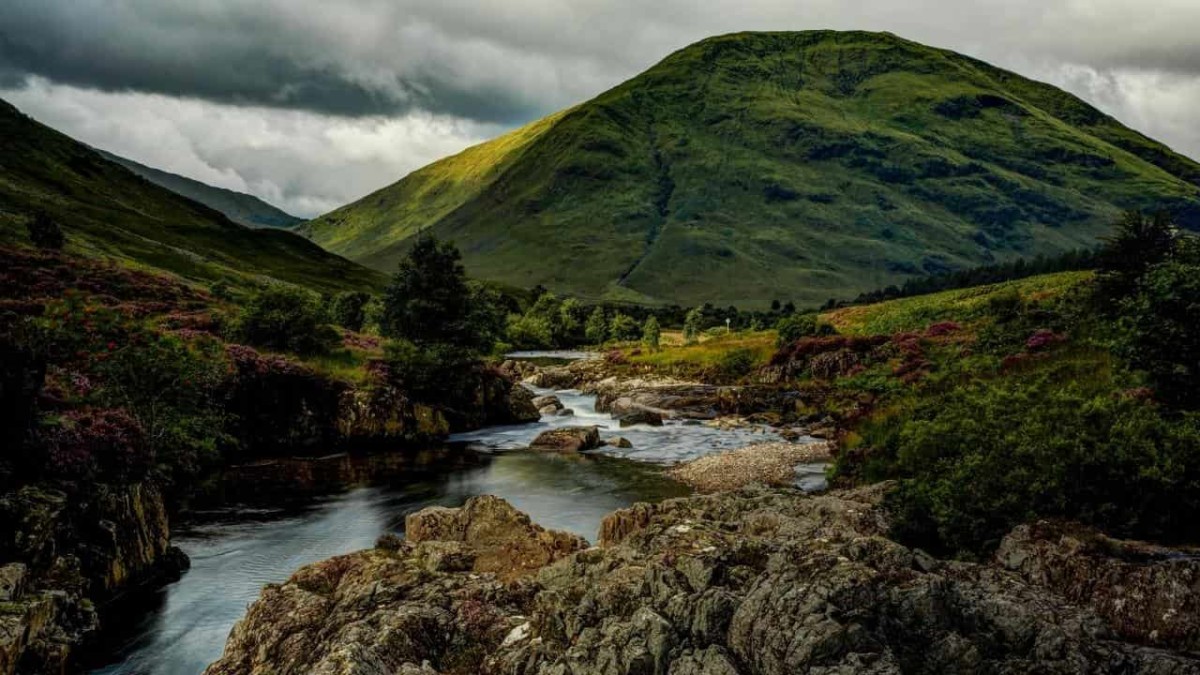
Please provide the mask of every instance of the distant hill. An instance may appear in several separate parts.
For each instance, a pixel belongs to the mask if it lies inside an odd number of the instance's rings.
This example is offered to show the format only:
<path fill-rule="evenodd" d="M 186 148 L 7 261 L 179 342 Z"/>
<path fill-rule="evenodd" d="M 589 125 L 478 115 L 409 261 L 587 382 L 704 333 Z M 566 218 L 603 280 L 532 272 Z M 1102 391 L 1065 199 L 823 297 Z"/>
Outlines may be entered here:
<path fill-rule="evenodd" d="M 762 306 L 775 299 L 815 305 L 927 274 L 1094 245 L 1122 209 L 1167 207 L 1187 227 L 1200 228 L 1200 165 L 1127 127 L 1066 92 L 959 54 L 879 33 L 818 31 L 793 33 L 745 33 L 711 38 L 682 49 L 640 75 L 589 101 L 417 170 L 390 186 L 299 227 L 326 248 L 383 271 L 391 269 L 422 228 L 460 245 L 470 273 L 523 287 L 538 285 L 591 299 Z"/>
<path fill-rule="evenodd" d="M 209 185 L 189 178 L 150 167 L 105 151 L 96 149 L 102 156 L 125 167 L 153 183 L 221 212 L 232 221 L 250 227 L 270 227 L 287 228 L 302 223 L 304 219 L 291 215 L 252 195 Z"/>
<path fill-rule="evenodd" d="M 303 285 L 318 291 L 380 288 L 383 275 L 342 258 L 291 232 L 273 229 L 252 229 L 235 223 L 217 211 L 161 187 L 108 160 L 89 147 L 27 117 L 5 101 L 0 101 L 0 241 L 26 242 L 25 222 L 36 212 L 44 211 L 61 224 L 68 237 L 68 251 L 116 257 L 202 281 L 224 280 L 245 284 L 268 278 Z"/>

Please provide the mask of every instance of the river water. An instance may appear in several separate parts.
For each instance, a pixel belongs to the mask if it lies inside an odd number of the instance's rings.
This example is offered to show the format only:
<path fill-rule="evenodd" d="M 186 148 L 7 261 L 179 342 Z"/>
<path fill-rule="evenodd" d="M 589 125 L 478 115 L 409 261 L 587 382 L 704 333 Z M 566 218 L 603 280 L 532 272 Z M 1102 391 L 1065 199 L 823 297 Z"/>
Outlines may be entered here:
<path fill-rule="evenodd" d="M 545 418 L 533 424 L 489 428 L 452 437 L 448 445 L 423 452 L 357 457 L 340 455 L 316 459 L 266 462 L 226 472 L 207 499 L 196 504 L 176 527 L 172 541 L 189 555 L 193 565 L 181 580 L 126 602 L 120 618 L 106 618 L 105 651 L 91 672 L 106 675 L 195 675 L 219 657 L 229 631 L 266 583 L 281 583 L 302 565 L 372 546 L 382 532 L 402 533 L 405 515 L 431 505 L 457 506 L 473 495 L 492 494 L 503 497 L 544 526 L 574 532 L 594 541 L 604 515 L 638 501 L 655 501 L 688 493 L 685 488 L 660 476 L 661 465 L 777 437 L 765 429 L 718 430 L 707 426 L 669 421 L 662 427 L 637 426 L 619 430 L 616 421 L 594 411 L 594 398 L 575 391 L 539 392 L 557 394 L 574 416 Z M 549 427 L 597 424 L 603 437 L 621 435 L 633 443 L 630 449 L 606 447 L 594 454 L 572 456 L 526 452 L 530 440 Z M 798 485 L 819 486 L 819 466 L 798 470 Z"/>

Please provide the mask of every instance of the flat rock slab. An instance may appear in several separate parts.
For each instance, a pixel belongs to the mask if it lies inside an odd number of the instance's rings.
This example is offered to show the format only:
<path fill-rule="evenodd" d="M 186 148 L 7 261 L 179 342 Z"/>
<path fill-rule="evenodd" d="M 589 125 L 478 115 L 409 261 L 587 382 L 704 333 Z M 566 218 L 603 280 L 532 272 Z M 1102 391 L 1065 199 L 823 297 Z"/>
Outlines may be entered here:
<path fill-rule="evenodd" d="M 804 443 L 770 442 L 747 446 L 739 449 L 706 456 L 668 469 L 668 475 L 694 488 L 699 492 L 708 493 L 732 490 L 755 483 L 783 487 L 793 485 L 796 479 L 795 466 L 831 461 L 832 446 L 828 443 Z"/>

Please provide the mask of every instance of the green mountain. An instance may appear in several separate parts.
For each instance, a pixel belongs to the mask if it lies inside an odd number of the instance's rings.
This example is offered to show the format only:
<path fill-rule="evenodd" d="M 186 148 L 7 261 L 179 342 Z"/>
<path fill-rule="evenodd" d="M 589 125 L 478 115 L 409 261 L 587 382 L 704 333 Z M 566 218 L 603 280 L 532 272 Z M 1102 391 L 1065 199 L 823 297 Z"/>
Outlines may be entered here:
<path fill-rule="evenodd" d="M 593 99 L 416 171 L 390 186 L 300 227 L 302 232 L 329 249 L 378 269 L 389 271 L 422 228 L 460 245 L 470 273 L 523 287 L 537 284 L 587 298 L 660 302 L 762 305 L 775 298 L 811 303 L 900 282 L 911 276 L 1093 245 L 1121 209 L 1169 207 L 1186 227 L 1200 228 L 1200 165 L 1128 128 L 1067 93 L 968 57 L 883 34 L 823 31 L 792 33 L 746 33 L 711 38 L 676 52 L 649 70 Z"/>
<path fill-rule="evenodd" d="M 209 185 L 186 177 L 153 168 L 99 149 L 99 153 L 107 159 L 123 166 L 149 181 L 220 212 L 236 223 L 250 227 L 274 227 L 287 228 L 301 223 L 305 220 L 292 215 L 252 195 Z"/>
<path fill-rule="evenodd" d="M 26 223 L 37 211 L 47 212 L 67 233 L 68 251 L 118 258 L 206 282 L 220 279 L 243 285 L 268 277 L 322 291 L 380 287 L 384 276 L 329 252 L 304 238 L 283 230 L 253 229 L 234 223 L 217 211 L 161 187 L 108 160 L 90 148 L 23 115 L 8 103 L 0 100 L 0 242 L 27 242 Z"/>

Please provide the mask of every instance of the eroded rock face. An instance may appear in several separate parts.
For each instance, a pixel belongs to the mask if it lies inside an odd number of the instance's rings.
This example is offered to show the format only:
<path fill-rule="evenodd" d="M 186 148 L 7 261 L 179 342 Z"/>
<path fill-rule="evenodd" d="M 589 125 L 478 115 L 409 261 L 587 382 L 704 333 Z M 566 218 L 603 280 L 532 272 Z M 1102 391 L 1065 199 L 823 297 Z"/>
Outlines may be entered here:
<path fill-rule="evenodd" d="M 479 543 L 493 540 L 494 527 L 515 532 L 532 546 L 542 535 L 497 499 L 459 510 L 431 510 L 413 520 L 417 541 L 341 557 L 303 569 L 284 585 L 268 587 L 230 637 L 224 657 L 208 673 L 481 673 L 487 675 L 781 675 L 795 673 L 1200 673 L 1196 655 L 1138 644 L 1111 618 L 1055 589 L 1056 579 L 1031 572 L 1063 555 L 1062 537 L 1042 540 L 1040 531 L 1013 534 L 998 565 L 943 562 L 884 538 L 887 524 L 879 505 L 886 485 L 857 491 L 808 496 L 789 490 L 750 489 L 634 507 L 613 513 L 604 523 L 601 547 L 580 550 L 534 572 L 522 571 L 505 580 L 479 566 Z M 1105 586 L 1107 598 L 1116 601 L 1125 589 Z M 1172 645 L 1193 644 L 1179 634 Z M 1196 610 L 1178 605 L 1180 615 Z"/>

